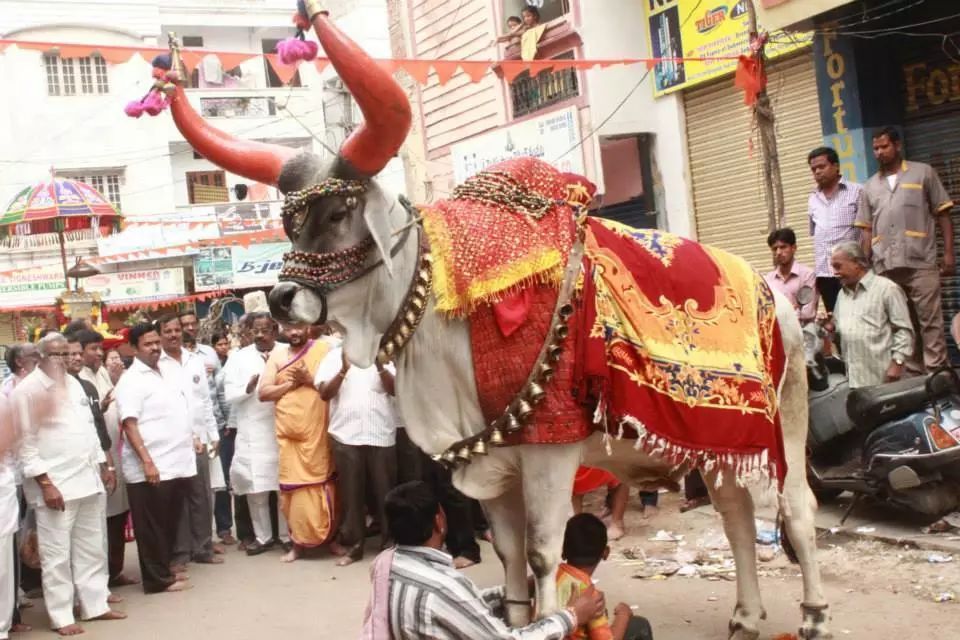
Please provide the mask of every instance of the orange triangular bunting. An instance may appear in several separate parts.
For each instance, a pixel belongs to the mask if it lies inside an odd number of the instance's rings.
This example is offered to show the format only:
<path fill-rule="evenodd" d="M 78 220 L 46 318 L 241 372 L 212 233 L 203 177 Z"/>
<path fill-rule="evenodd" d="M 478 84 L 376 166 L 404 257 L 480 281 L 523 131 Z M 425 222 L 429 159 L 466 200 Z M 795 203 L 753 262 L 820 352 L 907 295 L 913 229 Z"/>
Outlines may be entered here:
<path fill-rule="evenodd" d="M 426 84 L 429 74 L 431 62 L 422 60 L 398 60 L 399 67 L 403 69 L 420 84 Z"/>
<path fill-rule="evenodd" d="M 65 59 L 81 58 L 90 56 L 93 50 L 91 46 L 58 44 L 57 46 L 60 58 Z"/>
<path fill-rule="evenodd" d="M 122 64 L 128 62 L 133 55 L 138 52 L 137 49 L 121 47 L 102 47 L 98 49 L 98 51 L 101 57 L 107 62 L 113 64 Z"/>
<path fill-rule="evenodd" d="M 284 85 L 287 85 L 292 79 L 297 72 L 298 65 L 292 65 L 288 66 L 281 63 L 277 54 L 265 54 L 266 57 L 271 67 Z"/>
<path fill-rule="evenodd" d="M 192 74 L 206 53 L 190 50 L 181 50 L 181 57 L 184 66 L 189 74 Z"/>
<path fill-rule="evenodd" d="M 330 63 L 329 58 L 318 58 L 314 60 L 314 65 L 318 73 L 322 74 Z"/>
<path fill-rule="evenodd" d="M 229 71 L 237 67 L 244 62 L 253 58 L 256 57 L 256 54 L 246 53 L 238 53 L 216 52 L 215 55 L 219 58 L 223 71 Z"/>
<path fill-rule="evenodd" d="M 490 63 L 483 61 L 461 61 L 459 64 L 460 69 L 467 75 L 470 77 L 471 81 L 475 83 L 480 81 L 490 68 Z"/>
<path fill-rule="evenodd" d="M 504 77 L 508 82 L 512 82 L 516 77 L 529 68 L 530 62 L 520 61 L 513 60 L 515 61 L 505 61 L 500 64 L 503 72 Z"/>
<path fill-rule="evenodd" d="M 433 61 L 433 69 L 436 73 L 440 84 L 444 85 L 455 75 L 458 65 L 457 61 L 442 60 Z"/>

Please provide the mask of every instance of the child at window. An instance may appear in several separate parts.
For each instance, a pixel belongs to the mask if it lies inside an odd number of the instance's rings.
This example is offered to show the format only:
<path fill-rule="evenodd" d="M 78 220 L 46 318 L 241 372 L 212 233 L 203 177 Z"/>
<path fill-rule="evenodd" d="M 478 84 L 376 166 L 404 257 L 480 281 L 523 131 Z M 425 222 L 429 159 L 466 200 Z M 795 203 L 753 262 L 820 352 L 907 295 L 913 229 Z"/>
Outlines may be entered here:
<path fill-rule="evenodd" d="M 590 588 L 593 583 L 592 576 L 600 562 L 607 559 L 610 551 L 607 541 L 607 530 L 600 518 L 588 513 L 581 513 L 571 518 L 566 525 L 562 551 L 563 562 L 559 566 L 557 575 L 558 597 L 560 603 L 568 602 L 570 598 Z M 652 632 L 648 621 L 642 617 L 634 617 L 628 604 L 620 603 L 615 608 L 612 624 L 606 615 L 599 616 L 575 631 L 567 640 L 652 640 Z"/>
<path fill-rule="evenodd" d="M 496 42 L 501 43 L 510 41 L 520 37 L 524 31 L 523 22 L 519 16 L 512 16 L 507 19 L 507 33 L 504 35 L 497 38 Z"/>

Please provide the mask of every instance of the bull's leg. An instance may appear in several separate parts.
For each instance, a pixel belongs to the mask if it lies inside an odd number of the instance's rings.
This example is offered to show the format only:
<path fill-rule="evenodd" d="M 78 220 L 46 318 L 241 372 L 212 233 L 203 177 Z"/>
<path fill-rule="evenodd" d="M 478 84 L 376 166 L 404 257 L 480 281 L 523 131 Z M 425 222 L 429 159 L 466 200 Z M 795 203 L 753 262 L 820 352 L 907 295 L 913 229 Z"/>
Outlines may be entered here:
<path fill-rule="evenodd" d="M 519 627 L 529 624 L 531 617 L 529 592 L 527 580 L 526 535 L 526 523 L 522 485 L 518 479 L 504 494 L 496 498 L 482 502 L 493 536 L 493 546 L 504 567 L 505 573 L 506 601 L 505 605 L 506 621 L 510 626 Z"/>
<path fill-rule="evenodd" d="M 536 580 L 538 613 L 540 617 L 553 613 L 566 604 L 557 602 L 556 576 L 561 554 L 565 524 L 571 509 L 570 504 L 574 478 L 580 459 L 580 444 L 573 445 L 529 446 L 523 454 L 523 482 L 527 520 L 527 558 Z"/>
<path fill-rule="evenodd" d="M 816 539 L 815 522 L 816 500 L 807 482 L 805 445 L 808 416 L 808 400 L 805 379 L 806 374 L 803 359 L 791 353 L 786 376 L 781 393 L 781 422 L 783 426 L 785 452 L 788 469 L 780 502 L 781 512 L 784 518 L 786 533 L 799 561 L 803 580 L 802 625 L 798 635 L 804 640 L 825 640 L 833 637 L 828 628 L 827 601 L 823 592 L 821 576 L 816 558 Z"/>
<path fill-rule="evenodd" d="M 736 640 L 756 640 L 759 636 L 759 622 L 766 616 L 761 600 L 757 570 L 755 541 L 756 535 L 753 501 L 747 489 L 738 486 L 732 474 L 726 473 L 721 486 L 716 487 L 716 472 L 704 475 L 715 509 L 721 515 L 725 532 L 735 560 L 737 581 L 737 604 L 729 623 L 729 638 Z"/>

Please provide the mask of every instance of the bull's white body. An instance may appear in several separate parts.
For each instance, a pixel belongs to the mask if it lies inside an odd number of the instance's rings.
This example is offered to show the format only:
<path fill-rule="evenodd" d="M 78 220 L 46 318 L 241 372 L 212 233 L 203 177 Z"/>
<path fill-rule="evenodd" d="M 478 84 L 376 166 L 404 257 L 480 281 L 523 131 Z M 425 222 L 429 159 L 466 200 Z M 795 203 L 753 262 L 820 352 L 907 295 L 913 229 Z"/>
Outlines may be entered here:
<path fill-rule="evenodd" d="M 489 518 L 497 552 L 505 568 L 508 600 L 522 601 L 527 597 L 527 565 L 536 577 L 539 611 L 550 612 L 565 604 L 557 602 L 555 580 L 575 472 L 580 462 L 609 469 L 623 478 L 663 477 L 669 465 L 634 448 L 629 441 L 614 441 L 612 455 L 608 456 L 597 435 L 582 444 L 520 446 L 494 449 L 454 473 L 454 484 L 465 494 L 481 501 Z M 414 335 L 397 359 L 397 401 L 410 438 L 429 455 L 441 452 L 455 442 L 484 428 L 484 421 L 477 397 L 467 322 L 436 314 L 431 305 Z M 806 482 L 805 447 L 807 428 L 807 389 L 801 329 L 792 306 L 778 293 L 777 312 L 788 362 L 780 399 L 788 472 L 779 505 L 802 568 L 804 615 L 802 638 L 829 638 L 823 611 L 826 605 L 815 555 L 814 497 Z M 329 316 L 347 327 L 346 350 L 354 364 L 363 368 L 373 363 L 381 335 L 386 331 L 403 299 L 417 263 L 416 241 L 406 241 L 388 268 L 380 268 L 329 295 Z M 750 493 L 729 477 L 718 483 L 715 470 L 705 476 L 716 509 L 721 515 L 737 566 L 737 603 L 731 622 L 731 638 L 757 638 L 759 621 L 764 617 L 756 570 L 754 508 Z M 385 215 L 367 217 L 370 224 L 397 230 L 407 222 L 405 211 L 377 193 L 380 202 L 366 202 L 367 207 L 389 212 Z M 318 298 L 306 289 L 295 297 L 291 306 L 294 317 L 316 317 Z M 515 604 L 508 606 L 509 623 L 519 625 L 529 621 L 529 607 Z M 374 236 L 384 237 L 384 228 L 372 229 Z"/>

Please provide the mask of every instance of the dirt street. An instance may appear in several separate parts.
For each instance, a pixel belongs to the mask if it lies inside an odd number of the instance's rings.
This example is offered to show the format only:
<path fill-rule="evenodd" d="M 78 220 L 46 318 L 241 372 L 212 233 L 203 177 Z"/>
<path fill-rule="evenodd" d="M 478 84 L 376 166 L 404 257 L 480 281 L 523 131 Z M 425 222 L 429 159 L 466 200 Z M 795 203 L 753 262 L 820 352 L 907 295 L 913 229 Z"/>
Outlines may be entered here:
<path fill-rule="evenodd" d="M 294 638 L 332 640 L 356 637 L 368 593 L 368 563 L 338 569 L 326 554 L 283 566 L 278 551 L 251 558 L 229 551 L 225 566 L 190 566 L 194 590 L 179 594 L 145 596 L 134 586 L 116 591 L 127 599 L 117 607 L 131 614 L 127 621 L 86 623 L 86 637 L 107 640 L 262 640 L 266 638 Z M 661 511 L 648 521 L 641 518 L 634 498 L 628 517 L 629 536 L 612 545 L 611 559 L 599 568 L 596 577 L 610 607 L 623 600 L 652 621 L 656 640 L 723 640 L 736 595 L 718 520 L 714 514 L 677 513 L 678 496 L 661 495 Z M 821 546 L 821 560 L 836 638 L 883 640 L 903 638 L 948 638 L 960 615 L 960 556 L 943 563 L 930 563 L 930 551 L 907 550 L 881 542 L 849 541 L 833 544 L 824 539 Z M 762 586 L 768 618 L 763 627 L 763 639 L 796 632 L 800 619 L 801 584 L 798 570 L 780 555 L 761 564 Z M 483 587 L 502 580 L 501 567 L 489 545 L 484 547 L 482 564 L 466 572 Z M 11 636 L 18 640 L 52 637 L 39 599 L 24 615 L 38 631 Z M 650 542 L 661 530 L 684 538 L 679 542 Z M 129 545 L 128 560 L 131 572 L 136 573 L 135 545 Z"/>

